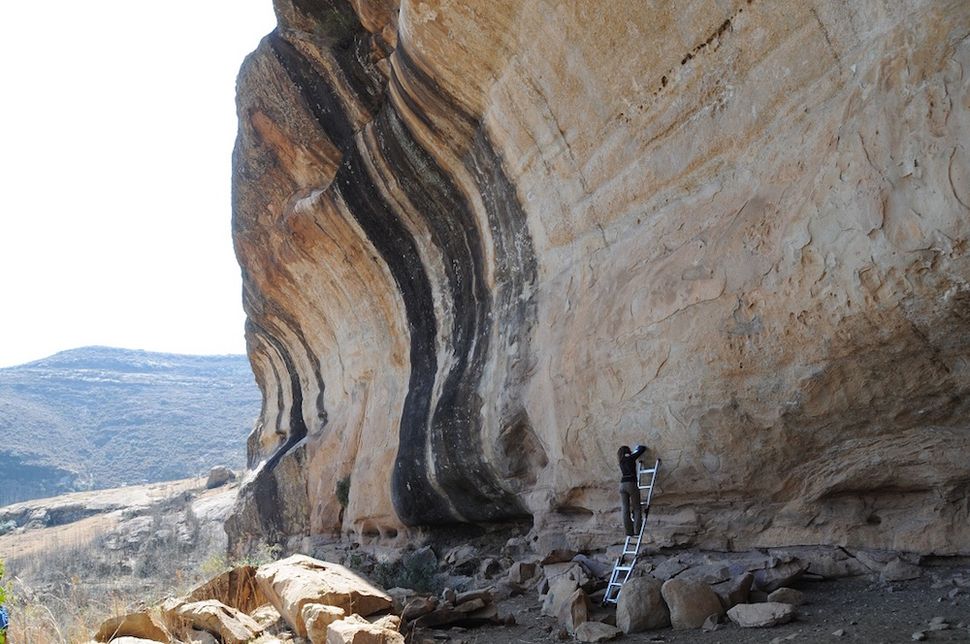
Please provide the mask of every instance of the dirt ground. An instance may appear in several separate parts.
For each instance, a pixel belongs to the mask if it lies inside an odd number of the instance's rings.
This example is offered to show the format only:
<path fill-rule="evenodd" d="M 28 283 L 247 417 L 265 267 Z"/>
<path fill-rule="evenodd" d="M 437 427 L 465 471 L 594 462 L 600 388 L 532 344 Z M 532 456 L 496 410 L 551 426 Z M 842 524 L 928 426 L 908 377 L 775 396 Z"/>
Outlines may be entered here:
<path fill-rule="evenodd" d="M 742 629 L 731 623 L 721 624 L 715 632 L 704 632 L 700 630 L 678 631 L 667 629 L 623 636 L 616 641 L 635 643 L 692 643 L 707 644 L 811 642 L 860 642 L 868 644 L 916 641 L 913 633 L 924 632 L 926 642 L 970 642 L 970 590 L 957 591 L 953 597 L 948 596 L 956 587 L 948 583 L 954 576 L 970 574 L 970 565 L 927 568 L 920 579 L 886 584 L 860 577 L 825 581 L 807 581 L 792 585 L 805 594 L 805 603 L 797 608 L 797 619 L 789 624 L 763 629 Z M 426 633 L 438 642 L 477 644 L 494 643 L 540 643 L 560 641 L 560 626 L 555 619 L 541 615 L 537 595 L 533 592 L 500 603 L 500 614 L 513 614 L 517 622 L 516 626 L 473 629 L 452 629 Z M 935 617 L 944 617 L 950 627 L 946 630 L 930 631 L 930 622 Z M 607 613 L 601 608 L 594 617 L 600 618 Z"/>

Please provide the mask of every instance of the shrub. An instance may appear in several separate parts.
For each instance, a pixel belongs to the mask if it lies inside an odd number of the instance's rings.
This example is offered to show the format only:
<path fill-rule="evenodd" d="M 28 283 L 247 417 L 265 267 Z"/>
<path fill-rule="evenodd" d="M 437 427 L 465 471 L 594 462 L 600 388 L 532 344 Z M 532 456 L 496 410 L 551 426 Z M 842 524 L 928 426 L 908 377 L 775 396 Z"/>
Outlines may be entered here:
<path fill-rule="evenodd" d="M 338 481 L 336 485 L 336 497 L 342 508 L 346 508 L 349 503 L 349 495 L 351 479 L 349 475 Z"/>

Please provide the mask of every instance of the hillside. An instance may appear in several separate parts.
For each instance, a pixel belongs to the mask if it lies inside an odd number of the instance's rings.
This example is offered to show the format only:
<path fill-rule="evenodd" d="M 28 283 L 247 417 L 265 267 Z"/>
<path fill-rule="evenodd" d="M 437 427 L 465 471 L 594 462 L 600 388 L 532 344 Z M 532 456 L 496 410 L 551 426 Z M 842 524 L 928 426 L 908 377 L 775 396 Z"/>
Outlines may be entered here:
<path fill-rule="evenodd" d="M 260 397 L 246 356 L 190 356 L 98 347 L 90 347 L 62 352 L 38 361 L 0 371 L 0 505 L 71 491 L 177 479 L 201 473 L 219 462 L 236 468 L 243 464 L 245 440 L 259 411 Z"/>

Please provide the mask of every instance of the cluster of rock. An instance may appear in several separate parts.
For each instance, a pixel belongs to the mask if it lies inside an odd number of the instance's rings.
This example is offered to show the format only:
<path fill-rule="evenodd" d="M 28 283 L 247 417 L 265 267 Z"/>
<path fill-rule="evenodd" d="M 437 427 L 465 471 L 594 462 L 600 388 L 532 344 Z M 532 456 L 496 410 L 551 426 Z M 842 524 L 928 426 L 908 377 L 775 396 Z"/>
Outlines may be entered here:
<path fill-rule="evenodd" d="M 153 608 L 112 618 L 103 623 L 94 638 L 94 642 L 112 642 L 116 644 L 142 644 L 146 642 L 209 644 L 241 644 L 249 642 L 264 644 L 280 644 L 300 639 L 315 644 L 403 644 L 404 639 L 399 630 L 401 619 L 392 612 L 393 602 L 390 596 L 345 567 L 300 555 L 258 567 L 242 566 L 224 573 L 180 598 L 170 598 Z"/>

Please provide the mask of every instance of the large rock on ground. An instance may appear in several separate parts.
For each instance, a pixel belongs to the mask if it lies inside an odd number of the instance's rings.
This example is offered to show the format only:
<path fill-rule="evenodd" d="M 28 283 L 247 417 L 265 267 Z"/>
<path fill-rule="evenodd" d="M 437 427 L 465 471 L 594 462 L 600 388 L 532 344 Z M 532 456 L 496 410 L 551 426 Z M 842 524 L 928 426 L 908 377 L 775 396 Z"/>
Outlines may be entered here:
<path fill-rule="evenodd" d="M 669 609 L 663 599 L 661 589 L 664 583 L 657 579 L 645 577 L 631 579 L 623 585 L 616 606 L 616 626 L 627 634 L 650 630 L 665 628 L 671 625 Z"/>
<path fill-rule="evenodd" d="M 717 596 L 707 583 L 682 580 L 675 578 L 664 582 L 661 589 L 663 599 L 669 608 L 671 625 L 675 629 L 689 629 L 700 628 L 710 615 L 723 615 L 723 609 Z"/>
<path fill-rule="evenodd" d="M 404 644 L 404 637 L 398 631 L 376 624 L 372 624 L 358 615 L 353 614 L 343 619 L 334 622 L 329 625 L 326 644 Z"/>
<path fill-rule="evenodd" d="M 227 526 L 235 547 L 259 538 L 355 533 L 361 540 L 407 538 L 409 527 L 522 520 L 543 540 L 573 546 L 607 545 L 617 526 L 615 447 L 640 441 L 678 466 L 660 472 L 663 490 L 649 519 L 655 544 L 738 549 L 819 542 L 942 554 L 970 552 L 964 497 L 970 453 L 970 324 L 970 83 L 970 4 L 963 0 L 816 0 L 812 2 L 612 3 L 456 0 L 317 2 L 274 1 L 279 25 L 243 64 L 238 83 L 239 132 L 234 155 L 233 237 L 243 276 L 248 352 L 265 403 L 249 442 L 250 474 Z"/>
<path fill-rule="evenodd" d="M 589 621 L 582 624 L 576 629 L 575 636 L 576 640 L 580 642 L 602 642 L 612 640 L 622 636 L 623 632 L 619 629 L 613 626 L 601 622 Z"/>
<path fill-rule="evenodd" d="M 732 621 L 742 628 L 756 628 L 776 626 L 791 621 L 796 613 L 792 605 L 775 602 L 764 602 L 752 604 L 739 604 L 730 609 L 727 614 Z"/>
<path fill-rule="evenodd" d="M 177 610 L 178 614 L 195 627 L 218 635 L 223 644 L 244 644 L 256 638 L 262 631 L 260 625 L 249 616 L 216 600 L 207 600 L 180 605 Z"/>
<path fill-rule="evenodd" d="M 256 579 L 263 592 L 300 637 L 306 637 L 306 626 L 301 612 L 306 604 L 324 604 L 341 608 L 348 614 L 356 613 L 363 616 L 391 608 L 392 604 L 391 597 L 345 567 L 335 564 L 318 560 L 302 555 L 295 555 L 288 558 L 258 567 Z"/>
<path fill-rule="evenodd" d="M 257 608 L 270 602 L 257 583 L 255 578 L 256 568 L 248 565 L 243 565 L 223 573 L 192 590 L 184 599 L 186 603 L 214 599 L 243 613 L 249 614 Z"/>
<path fill-rule="evenodd" d="M 154 614 L 148 611 L 142 611 L 109 618 L 104 621 L 95 635 L 94 639 L 99 642 L 108 642 L 124 636 L 167 642 L 173 637 L 163 622 Z"/>
<path fill-rule="evenodd" d="M 326 643 L 330 624 L 345 618 L 348 614 L 342 609 L 337 607 L 318 604 L 305 604 L 301 613 L 307 632 L 307 638 L 314 644 Z"/>
<path fill-rule="evenodd" d="M 576 589 L 562 605 L 559 610 L 558 615 L 559 622 L 565 627 L 570 634 L 575 634 L 577 627 L 583 623 L 589 621 L 589 616 L 592 609 L 589 599 L 585 592 L 581 589 Z"/>

